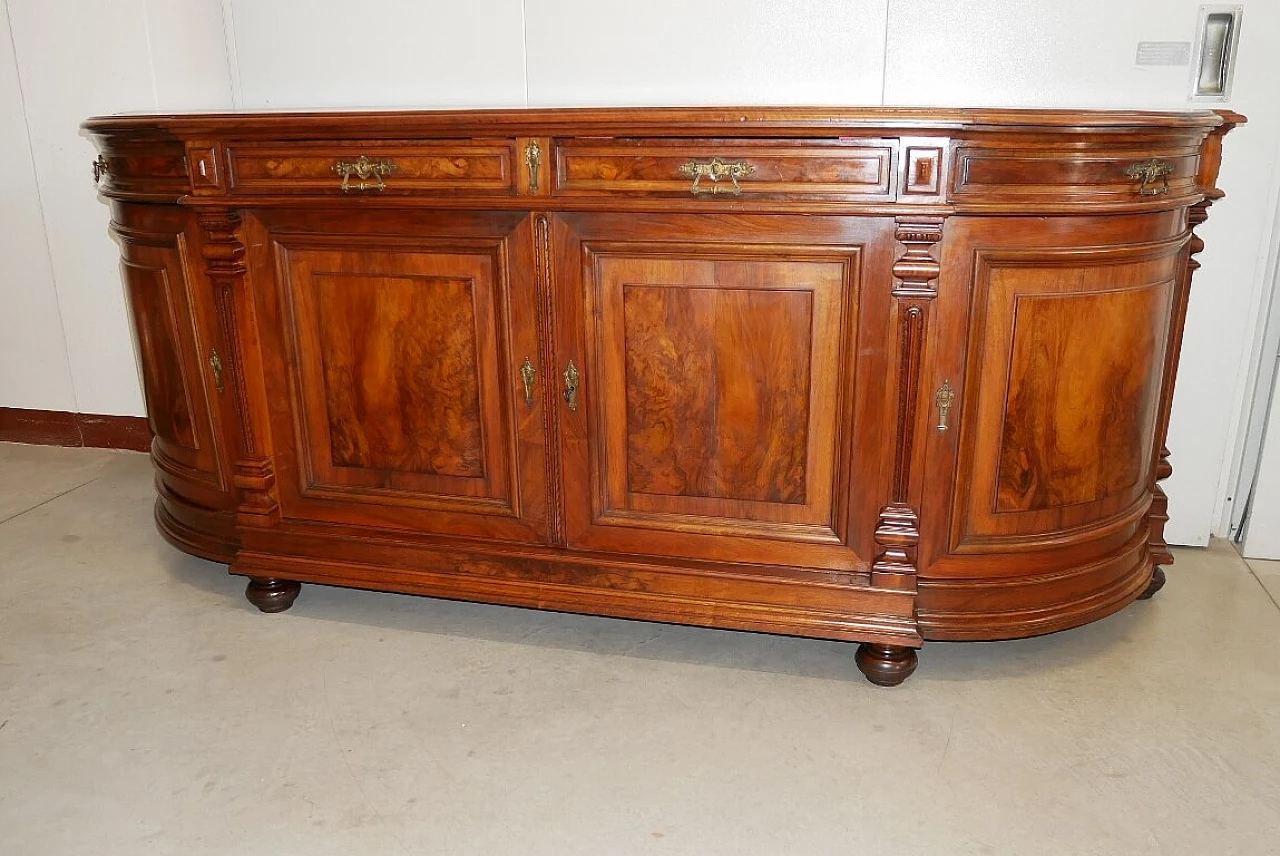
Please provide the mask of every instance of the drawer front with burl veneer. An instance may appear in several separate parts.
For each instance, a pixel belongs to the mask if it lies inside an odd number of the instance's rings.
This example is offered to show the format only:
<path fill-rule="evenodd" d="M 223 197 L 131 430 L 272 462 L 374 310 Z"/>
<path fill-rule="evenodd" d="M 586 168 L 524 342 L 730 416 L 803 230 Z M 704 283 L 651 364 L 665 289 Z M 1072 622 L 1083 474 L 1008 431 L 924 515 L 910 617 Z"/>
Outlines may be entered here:
<path fill-rule="evenodd" d="M 231 192 L 248 194 L 449 195 L 516 196 L 515 140 L 501 139 L 489 141 L 412 141 L 400 143 L 321 143 L 233 144 L 228 147 Z"/>
<path fill-rule="evenodd" d="M 1197 191 L 1198 154 L 1195 149 L 1173 150 L 1153 154 L 1150 149 L 1139 152 L 1117 148 L 1104 150 L 1056 149 L 992 149 L 961 146 L 957 152 L 952 198 L 959 207 L 972 211 L 1019 202 L 1034 203 L 1041 212 L 1047 205 L 1056 209 L 1086 203 L 1092 207 L 1112 205 L 1119 208 L 1156 207 L 1185 204 Z"/>
<path fill-rule="evenodd" d="M 650 197 L 737 196 L 748 198 L 783 196 L 794 199 L 878 201 L 893 199 L 895 141 L 882 139 L 829 141 L 629 139 L 556 141 L 554 196 L 577 197 L 624 194 Z"/>

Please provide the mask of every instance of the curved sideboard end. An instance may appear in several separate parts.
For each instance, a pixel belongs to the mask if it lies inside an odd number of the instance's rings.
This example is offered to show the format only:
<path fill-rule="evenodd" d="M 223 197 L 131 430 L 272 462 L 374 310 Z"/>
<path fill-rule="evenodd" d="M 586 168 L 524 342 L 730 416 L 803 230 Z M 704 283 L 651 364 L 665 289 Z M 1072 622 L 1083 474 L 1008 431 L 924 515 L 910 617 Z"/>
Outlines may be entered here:
<path fill-rule="evenodd" d="M 198 508 L 187 504 L 172 494 L 161 493 L 155 500 L 154 516 L 156 527 L 166 541 L 181 551 L 200 558 L 229 565 L 234 561 L 239 545 L 235 529 L 235 514 Z"/>
<path fill-rule="evenodd" d="M 1142 541 L 1134 539 L 1119 555 L 1080 567 L 1043 574 L 1029 574 L 1013 577 L 970 579 L 920 579 L 916 620 L 926 641 L 992 641 L 1033 637 L 1082 626 L 1117 612 L 1141 597 L 1150 584 L 1155 567 L 1143 532 Z"/>

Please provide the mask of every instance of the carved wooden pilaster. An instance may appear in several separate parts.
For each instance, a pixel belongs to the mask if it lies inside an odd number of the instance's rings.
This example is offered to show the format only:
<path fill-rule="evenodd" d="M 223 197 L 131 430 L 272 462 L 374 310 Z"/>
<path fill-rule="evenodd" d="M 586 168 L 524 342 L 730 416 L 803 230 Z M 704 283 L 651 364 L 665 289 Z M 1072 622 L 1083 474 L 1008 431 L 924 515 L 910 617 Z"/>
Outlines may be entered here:
<path fill-rule="evenodd" d="M 199 213 L 198 220 L 206 236 L 202 246 L 206 274 L 213 288 L 224 352 L 222 359 L 225 368 L 229 369 L 229 389 L 234 399 L 238 430 L 236 434 L 237 455 L 232 480 L 240 495 L 239 519 L 242 524 L 254 526 L 270 526 L 278 520 L 278 506 L 272 462 L 264 453 L 255 430 L 245 372 L 245 350 L 242 343 L 239 306 L 246 297 L 244 288 L 247 269 L 244 260 L 246 249 L 238 235 L 240 216 L 233 211 L 208 211 Z"/>
<path fill-rule="evenodd" d="M 534 216 L 534 257 L 541 312 L 537 313 L 538 336 L 542 351 L 539 356 L 542 366 L 556 366 L 554 335 L 556 329 L 555 306 L 552 293 L 552 273 L 551 228 L 548 216 L 542 212 Z M 546 459 L 546 476 L 550 491 L 550 504 L 548 510 L 548 536 L 550 544 L 562 546 L 566 543 L 566 524 L 564 520 L 560 460 L 559 454 L 547 454 Z M 544 407 L 543 412 L 545 438 L 549 449 L 560 449 L 559 424 L 554 408 Z"/>
<path fill-rule="evenodd" d="M 1167 447 L 1162 446 L 1157 461 L 1155 472 L 1156 485 L 1154 485 L 1152 501 L 1147 514 L 1148 532 L 1148 543 L 1154 564 L 1159 565 L 1173 564 L 1173 557 L 1165 540 L 1164 531 L 1169 518 L 1168 511 L 1168 497 L 1159 482 L 1172 475 L 1173 469 L 1169 461 L 1170 452 Z"/>
<path fill-rule="evenodd" d="M 1171 353 L 1167 363 L 1158 424 L 1160 448 L 1155 461 L 1151 504 L 1146 518 L 1148 529 L 1148 545 L 1153 562 L 1156 566 L 1173 564 L 1174 558 L 1165 539 L 1164 531 L 1168 520 L 1168 497 L 1159 483 L 1172 475 L 1173 468 L 1169 460 L 1170 452 L 1166 444 L 1173 392 L 1193 275 L 1201 266 L 1195 256 L 1203 250 L 1205 244 L 1193 231 L 1207 220 L 1209 206 L 1224 194 L 1216 189 L 1207 193 L 1204 200 L 1190 208 L 1188 212 L 1188 227 L 1193 230 L 1188 244 L 1188 254 L 1181 281 L 1178 285 L 1171 322 L 1174 326 Z"/>
<path fill-rule="evenodd" d="M 891 500 L 880 511 L 874 538 L 878 551 L 872 566 L 872 583 L 878 586 L 915 591 L 916 551 L 920 536 L 918 513 L 915 508 L 912 482 L 921 363 L 932 304 L 937 295 L 936 283 L 941 267 L 930 251 L 942 238 L 942 218 L 898 218 L 895 238 L 905 249 L 893 265 L 896 326 L 897 330 L 897 388 L 894 462 Z"/>
<path fill-rule="evenodd" d="M 1194 231 L 1207 220 L 1210 206 L 1226 195 L 1216 185 L 1221 159 L 1223 137 L 1235 127 L 1245 121 L 1244 117 L 1229 111 L 1218 111 L 1225 121 L 1210 134 L 1201 147 L 1197 183 L 1204 193 L 1204 199 L 1188 210 L 1188 227 L 1191 231 L 1182 279 L 1178 284 L 1171 320 L 1172 333 L 1161 398 L 1156 440 L 1159 448 L 1153 468 L 1152 501 L 1146 518 L 1150 554 L 1155 566 L 1173 564 L 1174 558 L 1165 539 L 1165 527 L 1169 519 L 1167 495 L 1159 483 L 1172 475 L 1173 468 L 1169 460 L 1170 452 L 1166 444 L 1174 388 L 1185 325 L 1186 314 L 1194 272 L 1202 267 L 1196 257 L 1204 248 L 1204 242 Z M 1148 598 L 1163 586 L 1164 574 L 1160 572 L 1153 574 L 1152 584 L 1143 596 Z"/>
<path fill-rule="evenodd" d="M 941 240 L 943 218 L 912 218 L 897 218 L 895 240 L 904 247 L 904 252 L 895 262 L 892 269 L 895 278 L 894 295 L 901 298 L 922 298 L 930 301 L 937 296 L 936 280 L 940 272 L 940 263 L 932 256 L 931 249 Z"/>
<path fill-rule="evenodd" d="M 874 539 L 879 551 L 872 565 L 872 584 L 878 586 L 913 591 L 915 586 L 917 548 L 920 536 L 918 515 L 910 505 L 895 502 L 882 507 L 874 534 Z"/>

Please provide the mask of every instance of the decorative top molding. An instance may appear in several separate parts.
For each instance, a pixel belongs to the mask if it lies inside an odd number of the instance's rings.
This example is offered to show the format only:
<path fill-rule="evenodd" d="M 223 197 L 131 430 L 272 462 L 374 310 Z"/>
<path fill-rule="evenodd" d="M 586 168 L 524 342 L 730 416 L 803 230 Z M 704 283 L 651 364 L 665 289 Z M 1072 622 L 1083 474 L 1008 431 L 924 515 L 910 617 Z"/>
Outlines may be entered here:
<path fill-rule="evenodd" d="M 479 133 L 499 134 L 524 130 L 526 136 L 543 136 L 568 129 L 570 133 L 654 133 L 662 129 L 723 133 L 732 126 L 734 136 L 773 135 L 782 130 L 828 135 L 845 130 L 896 130 L 917 135 L 985 126 L 1024 129 L 1049 128 L 1079 132 L 1169 128 L 1202 129 L 1206 133 L 1224 122 L 1222 115 L 1212 110 L 1178 111 L 1112 111 L 1106 110 L 917 108 L 733 107 L 668 108 L 561 108 L 551 109 L 328 111 L 137 114 L 95 117 L 82 124 L 91 133 L 148 130 L 187 136 L 206 131 L 214 134 L 233 133 L 239 137 L 272 136 L 283 126 L 302 136 L 331 134 L 336 127 L 347 135 L 356 132 L 403 135 L 436 129 L 465 127 Z"/>

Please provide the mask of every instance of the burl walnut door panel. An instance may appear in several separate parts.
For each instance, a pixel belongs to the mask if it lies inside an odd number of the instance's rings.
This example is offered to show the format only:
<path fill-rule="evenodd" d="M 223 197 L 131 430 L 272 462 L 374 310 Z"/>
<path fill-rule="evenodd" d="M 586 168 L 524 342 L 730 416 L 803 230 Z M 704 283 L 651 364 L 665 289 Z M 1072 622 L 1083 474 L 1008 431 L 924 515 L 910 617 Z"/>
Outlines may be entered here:
<path fill-rule="evenodd" d="M 579 375 L 577 410 L 561 400 L 566 538 L 571 547 L 754 563 L 865 570 L 866 547 L 850 542 L 848 517 L 875 489 L 875 475 L 854 474 L 850 454 L 858 395 L 858 354 L 861 297 L 866 286 L 868 255 L 879 260 L 886 244 L 881 226 L 848 219 L 812 218 L 789 231 L 787 218 L 773 218 L 768 244 L 753 236 L 753 218 L 660 216 L 617 218 L 596 216 L 590 220 L 565 216 L 557 225 L 559 370 L 574 359 Z M 560 309 L 583 306 L 577 319 Z"/>
<path fill-rule="evenodd" d="M 285 377 L 267 379 L 280 401 L 293 401 L 289 411 L 278 411 L 274 422 L 282 468 L 281 505 L 285 517 L 410 528 L 427 533 L 475 535 L 523 541 L 542 540 L 545 516 L 542 377 L 534 374 L 527 399 L 520 370 L 526 357 L 534 373 L 541 370 L 534 314 L 538 296 L 528 256 L 532 243 L 524 216 L 514 214 L 399 217 L 380 226 L 376 214 L 362 219 L 366 233 L 332 233 L 321 215 L 269 223 L 269 247 L 277 271 L 279 351 Z"/>
<path fill-rule="evenodd" d="M 1169 230 L 1160 218 L 1134 218 L 1129 232 L 1082 219 L 1073 225 L 1075 247 L 1067 246 L 1051 222 L 1014 228 L 998 222 L 974 226 L 957 221 L 950 253 L 967 255 L 968 290 L 972 308 L 964 368 L 953 373 L 964 378 L 953 413 L 961 430 L 935 437 L 929 456 L 935 469 L 956 466 L 958 474 L 947 498 L 935 489 L 926 503 L 926 517 L 935 522 L 922 546 L 922 574 L 945 576 L 1000 576 L 1010 570 L 999 554 L 1021 554 L 1024 567 L 1027 552 L 1054 550 L 1053 561 L 1079 560 L 1092 552 L 1099 560 L 1140 549 L 1145 541 L 1142 520 L 1151 501 L 1155 460 L 1155 439 L 1173 299 L 1183 268 L 1186 237 Z M 1001 227 L 1023 246 L 1002 246 Z M 1034 247 L 1035 231 L 1045 232 L 1045 249 Z M 1121 236 L 1132 237 L 1132 243 L 1105 245 Z"/>

